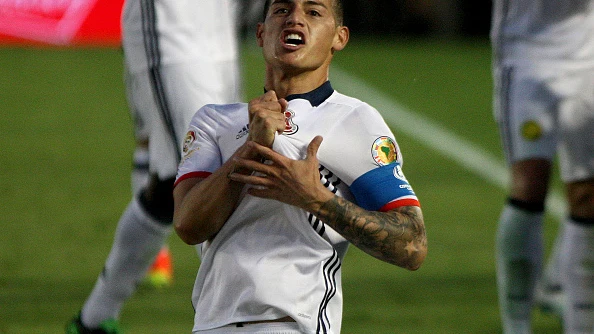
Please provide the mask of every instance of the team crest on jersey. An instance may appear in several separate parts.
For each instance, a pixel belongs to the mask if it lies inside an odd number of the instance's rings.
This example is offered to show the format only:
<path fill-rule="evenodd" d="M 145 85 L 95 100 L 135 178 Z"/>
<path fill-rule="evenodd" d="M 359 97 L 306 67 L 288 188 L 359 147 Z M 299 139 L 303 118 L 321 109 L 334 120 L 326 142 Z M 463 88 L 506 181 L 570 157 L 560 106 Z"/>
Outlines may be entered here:
<path fill-rule="evenodd" d="M 193 144 L 196 139 L 196 134 L 194 131 L 190 130 L 191 131 L 188 131 L 184 139 L 183 146 L 182 151 L 183 149 L 183 154 L 187 154 L 190 149 L 191 145 Z"/>
<path fill-rule="evenodd" d="M 395 141 L 389 137 L 385 136 L 381 136 L 375 140 L 372 146 L 371 152 L 374 160 L 379 166 L 383 166 L 391 164 L 397 161 L 398 157 L 398 154 Z"/>
<path fill-rule="evenodd" d="M 522 137 L 529 141 L 535 141 L 539 139 L 542 135 L 542 128 L 540 124 L 536 121 L 534 120 L 528 120 L 522 124 L 521 131 Z"/>
<path fill-rule="evenodd" d="M 297 132 L 299 127 L 293 122 L 293 118 L 295 115 L 294 111 L 288 109 L 284 112 L 285 116 L 285 128 L 283 134 L 287 135 L 291 135 L 296 133 Z"/>

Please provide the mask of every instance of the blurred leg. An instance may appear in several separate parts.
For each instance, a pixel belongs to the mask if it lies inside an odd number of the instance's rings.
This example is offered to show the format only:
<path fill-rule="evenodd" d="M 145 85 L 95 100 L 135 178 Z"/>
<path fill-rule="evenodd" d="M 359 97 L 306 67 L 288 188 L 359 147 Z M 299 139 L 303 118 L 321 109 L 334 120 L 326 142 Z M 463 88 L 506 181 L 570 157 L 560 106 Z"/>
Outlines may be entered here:
<path fill-rule="evenodd" d="M 536 283 L 540 276 L 543 259 L 543 234 L 542 230 L 544 206 L 550 172 L 550 163 L 545 160 L 528 160 L 512 164 L 512 184 L 510 194 L 510 199 L 504 207 L 499 220 L 496 244 L 497 276 L 500 310 L 504 329 L 504 333 L 531 333 L 531 314 Z"/>
<path fill-rule="evenodd" d="M 117 319 L 123 304 L 133 293 L 137 285 L 143 277 L 169 234 L 171 230 L 169 225 L 164 225 L 150 218 L 140 206 L 137 200 L 133 200 L 129 205 L 119 221 L 111 251 L 106 261 L 104 269 L 97 280 L 95 286 L 82 309 L 82 323 L 89 328 L 95 328 L 106 319 Z"/>
<path fill-rule="evenodd" d="M 564 319 L 564 333 L 594 333 L 594 180 L 568 184 L 567 189 L 571 215 L 566 227 L 567 231 L 562 255 L 563 259 L 564 287 L 566 288 L 568 301 L 566 315 Z"/>

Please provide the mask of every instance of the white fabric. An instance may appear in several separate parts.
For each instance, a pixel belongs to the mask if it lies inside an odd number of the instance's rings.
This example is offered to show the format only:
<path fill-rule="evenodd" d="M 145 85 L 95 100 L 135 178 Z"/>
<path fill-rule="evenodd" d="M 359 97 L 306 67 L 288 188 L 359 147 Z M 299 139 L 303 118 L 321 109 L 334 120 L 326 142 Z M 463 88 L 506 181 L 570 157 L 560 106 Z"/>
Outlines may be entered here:
<path fill-rule="evenodd" d="M 241 88 L 239 61 L 237 46 L 236 1 L 228 0 L 190 1 L 182 0 L 126 0 L 122 17 L 123 31 L 123 45 L 125 57 L 125 80 L 129 105 L 134 118 L 144 122 L 143 133 L 148 134 L 149 144 L 149 171 L 165 179 L 176 175 L 182 140 L 190 120 L 198 109 L 208 103 L 230 103 L 239 101 Z"/>
<path fill-rule="evenodd" d="M 565 225 L 564 245 L 566 245 L 562 251 L 562 264 L 563 286 L 567 295 L 567 304 L 563 323 L 564 333 L 579 334 L 590 334 L 594 333 L 594 245 L 594 226 L 590 225 L 581 225 L 569 219 Z"/>
<path fill-rule="evenodd" d="M 567 182 L 583 180 L 594 176 L 594 119 L 594 67 L 589 70 L 573 71 L 560 71 L 556 69 L 529 67 L 509 67 L 494 73 L 496 88 L 494 99 L 495 105 L 495 116 L 499 124 L 506 159 L 510 163 L 528 159 L 538 158 L 553 160 L 558 152 L 562 179 Z M 526 129 L 530 123 L 533 127 L 532 132 Z"/>
<path fill-rule="evenodd" d="M 500 66 L 530 66 L 534 64 L 570 69 L 589 68 L 594 67 L 594 0 L 495 0 L 493 4 L 491 35 L 495 59 Z"/>
<path fill-rule="evenodd" d="M 494 0 L 491 37 L 493 47 L 494 113 L 499 125 L 507 161 L 511 163 L 528 159 L 540 158 L 553 160 L 558 152 L 562 179 L 567 183 L 594 177 L 594 104 L 594 0 Z"/>
<path fill-rule="evenodd" d="M 272 323 L 250 324 L 243 325 L 243 327 L 239 327 L 235 324 L 229 325 L 222 327 L 214 329 L 201 331 L 194 331 L 193 334 L 257 334 L 255 333 L 264 334 L 302 334 L 302 332 L 300 331 L 297 323 L 292 323 Z"/>
<path fill-rule="evenodd" d="M 112 247 L 105 264 L 103 272 L 99 276 L 91 293 L 88 297 L 81 311 L 81 321 L 89 328 L 97 328 L 104 321 L 108 319 L 118 319 L 123 304 L 133 293 L 171 232 L 170 225 L 164 225 L 150 217 L 142 208 L 137 199 L 133 199 L 123 213 L 117 226 Z"/>
<path fill-rule="evenodd" d="M 147 50 L 150 51 L 150 43 L 156 40 L 160 52 L 159 56 L 161 65 L 167 65 L 183 63 L 218 62 L 232 61 L 238 58 L 238 50 L 236 37 L 238 0 L 125 0 L 122 18 L 123 46 L 126 57 L 126 63 L 131 72 L 144 71 L 154 64 L 155 58 L 147 58 Z"/>
<path fill-rule="evenodd" d="M 296 320 L 302 333 L 312 333 L 325 330 L 329 333 L 340 333 L 342 310 L 342 300 L 340 264 L 349 245 L 343 237 L 301 209 L 272 200 L 261 199 L 246 195 L 240 202 L 238 207 L 212 241 L 203 243 L 201 253 L 202 261 L 197 277 L 192 298 L 196 313 L 194 331 L 216 328 L 232 323 L 276 319 L 289 316 Z M 294 113 L 291 124 L 299 128 L 294 134 L 277 136 L 273 146 L 274 150 L 293 159 L 303 158 L 308 144 L 317 134 L 324 137 L 318 155 L 321 165 L 325 167 L 320 173 L 329 181 L 329 188 L 335 188 L 337 195 L 353 200 L 348 186 L 361 175 L 378 166 L 373 159 L 371 146 L 379 136 L 394 136 L 376 110 L 360 101 L 335 92 L 316 108 L 306 99 L 290 99 L 288 109 Z M 196 172 L 213 172 L 232 155 L 237 148 L 244 143 L 247 136 L 248 114 L 246 104 L 210 105 L 202 108 L 192 121 L 184 149 L 185 154 L 178 171 L 178 180 Z M 398 153 L 398 161 L 402 163 L 402 156 Z"/>
<path fill-rule="evenodd" d="M 496 239 L 497 284 L 501 319 L 503 324 L 503 333 L 529 333 L 534 293 L 534 288 L 540 276 L 542 266 L 543 248 L 543 231 L 542 224 L 543 214 L 524 211 L 511 205 L 506 205 L 503 209 L 499 221 Z"/>

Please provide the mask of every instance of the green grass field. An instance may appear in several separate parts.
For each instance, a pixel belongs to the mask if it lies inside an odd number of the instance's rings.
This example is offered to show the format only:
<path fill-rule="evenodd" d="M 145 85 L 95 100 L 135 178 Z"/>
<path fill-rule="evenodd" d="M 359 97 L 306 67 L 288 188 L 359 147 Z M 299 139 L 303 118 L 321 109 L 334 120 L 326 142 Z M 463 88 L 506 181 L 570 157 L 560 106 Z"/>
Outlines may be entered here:
<path fill-rule="evenodd" d="M 122 80 L 122 55 L 118 49 L 37 49 L 3 48 L 0 52 L 0 176 L 0 215 L 2 222 L 0 237 L 0 333 L 61 333 L 67 320 L 77 312 L 91 289 L 110 248 L 117 220 L 130 199 L 130 170 L 133 139 Z M 423 205 L 429 240 L 429 255 L 420 271 L 410 272 L 382 263 L 351 247 L 343 266 L 344 312 L 343 333 L 501 333 L 498 313 L 493 249 L 496 223 L 505 194 L 503 187 L 491 184 L 415 138 L 394 131 L 405 157 L 404 169 Z M 349 46 L 336 56 L 335 65 L 396 101 L 442 125 L 450 131 L 501 159 L 497 130 L 491 115 L 490 49 L 487 39 L 454 41 L 353 38 Z M 193 319 L 190 297 L 198 262 L 194 250 L 172 235 L 169 243 L 174 255 L 175 283 L 171 288 L 158 291 L 141 287 L 123 309 L 120 322 L 127 333 L 190 333 Z M 246 99 L 261 94 L 263 85 L 262 64 L 257 48 L 246 46 L 243 53 Z M 535 333 L 561 333 L 559 320 L 535 310 Z M 557 223 L 550 218 L 546 225 L 547 248 L 551 247 Z M 333 83 L 338 90 L 349 82 Z"/>

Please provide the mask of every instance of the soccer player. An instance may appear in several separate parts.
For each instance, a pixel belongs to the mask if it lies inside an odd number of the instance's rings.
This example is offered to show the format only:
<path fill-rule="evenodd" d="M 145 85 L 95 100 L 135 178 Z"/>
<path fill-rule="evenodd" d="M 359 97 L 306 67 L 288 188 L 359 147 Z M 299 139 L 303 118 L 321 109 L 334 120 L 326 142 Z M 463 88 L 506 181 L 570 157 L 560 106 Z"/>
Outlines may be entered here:
<path fill-rule="evenodd" d="M 342 5 L 340 0 L 268 0 L 265 5 L 265 20 L 258 24 L 256 37 L 265 59 L 265 93 L 246 104 L 206 105 L 197 112 L 190 124 L 174 189 L 174 228 L 185 243 L 200 245 L 201 261 L 192 297 L 195 313 L 193 333 L 340 333 L 342 314 L 341 265 L 350 242 L 374 257 L 410 270 L 418 270 L 427 254 L 427 242 L 423 217 L 419 202 L 403 173 L 402 155 L 392 133 L 378 112 L 368 104 L 335 91 L 328 80 L 331 60 L 348 43 L 349 31 L 342 23 Z"/>
<path fill-rule="evenodd" d="M 141 114 L 148 131 L 149 178 L 148 185 L 133 198 L 119 220 L 113 244 L 103 270 L 99 276 L 79 315 L 67 326 L 67 333 L 118 333 L 117 322 L 123 304 L 132 294 L 142 279 L 172 230 L 173 202 L 172 190 L 185 131 L 194 113 L 206 103 L 228 103 L 240 100 L 240 89 L 237 35 L 237 0 L 204 0 L 200 1 L 182 0 L 126 0 L 122 15 L 125 80 L 130 107 Z"/>
<path fill-rule="evenodd" d="M 531 333 L 531 312 L 534 301 L 534 288 L 541 274 L 543 258 L 543 215 L 553 161 L 557 156 L 566 190 L 569 211 L 562 228 L 560 252 L 560 266 L 561 284 L 567 299 L 563 313 L 564 333 L 593 333 L 594 323 L 594 0 L 588 0 L 494 0 L 491 36 L 493 49 L 494 98 L 495 116 L 499 124 L 503 145 L 511 176 L 509 198 L 500 215 L 496 244 L 497 275 L 501 316 L 504 333 Z"/>

